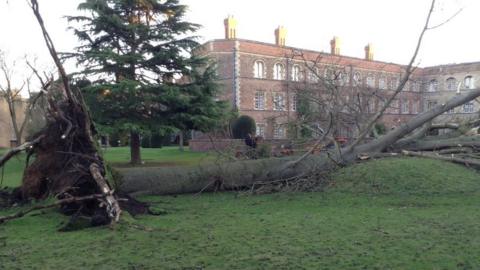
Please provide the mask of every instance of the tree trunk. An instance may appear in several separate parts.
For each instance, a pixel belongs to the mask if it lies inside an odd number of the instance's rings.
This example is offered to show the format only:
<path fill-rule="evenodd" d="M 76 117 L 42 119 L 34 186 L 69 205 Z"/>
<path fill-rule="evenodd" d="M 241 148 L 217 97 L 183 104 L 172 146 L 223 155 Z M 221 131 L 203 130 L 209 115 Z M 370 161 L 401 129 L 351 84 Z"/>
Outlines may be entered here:
<path fill-rule="evenodd" d="M 141 156 L 141 148 L 140 150 L 141 145 L 140 138 L 140 134 L 137 132 L 132 131 L 130 134 L 130 145 L 131 159 L 130 163 L 136 165 L 138 165 L 142 163 Z"/>
<path fill-rule="evenodd" d="M 180 131 L 179 134 L 179 150 L 183 152 L 184 150 L 184 136 L 183 131 Z"/>

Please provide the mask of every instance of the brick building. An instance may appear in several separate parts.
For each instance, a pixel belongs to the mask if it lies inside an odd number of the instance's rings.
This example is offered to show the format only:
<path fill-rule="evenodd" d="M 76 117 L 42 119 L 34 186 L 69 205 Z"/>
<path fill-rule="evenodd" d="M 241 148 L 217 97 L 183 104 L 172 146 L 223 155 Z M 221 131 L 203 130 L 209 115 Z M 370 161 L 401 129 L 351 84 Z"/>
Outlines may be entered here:
<path fill-rule="evenodd" d="M 286 46 L 287 30 L 280 26 L 274 32 L 275 41 L 273 44 L 237 38 L 237 22 L 232 16 L 225 19 L 225 38 L 208 41 L 200 48 L 200 53 L 216 60 L 219 79 L 223 89 L 223 98 L 230 101 L 241 115 L 248 115 L 254 118 L 257 124 L 257 134 L 269 138 L 281 139 L 287 136 L 287 123 L 297 117 L 297 94 L 307 85 L 316 83 L 318 74 L 327 77 L 334 73 L 347 94 L 351 93 L 351 89 L 364 89 L 363 91 L 375 91 L 386 97 L 395 90 L 405 69 L 403 65 L 374 60 L 374 49 L 372 44 L 365 45 L 365 58 L 348 57 L 341 54 L 341 40 L 335 36 L 331 41 L 331 52 L 327 53 L 290 47 Z M 461 92 L 477 88 L 476 78 L 480 77 L 480 62 L 472 63 L 445 65 L 415 69 L 410 80 L 384 115 L 382 121 L 387 127 L 392 128 L 434 105 L 442 102 Z M 447 113 L 446 117 L 460 119 L 473 116 L 479 109 L 479 104 L 472 102 Z M 372 113 L 379 109 L 382 101 L 376 100 L 367 105 L 367 113 Z M 356 130 L 350 126 L 338 131 L 339 135 L 355 136 Z M 315 63 L 315 72 L 307 63 Z"/>

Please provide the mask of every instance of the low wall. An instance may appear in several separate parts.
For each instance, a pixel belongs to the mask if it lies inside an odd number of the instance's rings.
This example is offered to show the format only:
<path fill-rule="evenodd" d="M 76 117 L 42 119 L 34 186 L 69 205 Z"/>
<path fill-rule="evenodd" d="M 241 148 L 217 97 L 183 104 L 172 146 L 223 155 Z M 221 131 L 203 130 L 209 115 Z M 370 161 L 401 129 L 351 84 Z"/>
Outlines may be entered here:
<path fill-rule="evenodd" d="M 193 140 L 189 140 L 189 147 L 191 151 L 198 152 L 204 152 L 208 151 L 217 150 L 222 151 L 228 149 L 232 149 L 243 146 L 245 144 L 243 139 L 212 139 L 214 140 L 206 139 L 191 139 Z"/>
<path fill-rule="evenodd" d="M 227 149 L 237 149 L 245 146 L 245 141 L 242 139 L 212 139 L 214 140 L 206 139 L 193 139 L 189 141 L 189 146 L 191 151 L 200 152 L 210 151 L 214 150 L 223 151 Z M 282 145 L 288 145 L 291 143 L 290 140 L 282 139 L 268 139 L 266 140 L 262 140 L 261 143 L 266 143 L 270 145 L 275 148 L 281 148 Z"/>

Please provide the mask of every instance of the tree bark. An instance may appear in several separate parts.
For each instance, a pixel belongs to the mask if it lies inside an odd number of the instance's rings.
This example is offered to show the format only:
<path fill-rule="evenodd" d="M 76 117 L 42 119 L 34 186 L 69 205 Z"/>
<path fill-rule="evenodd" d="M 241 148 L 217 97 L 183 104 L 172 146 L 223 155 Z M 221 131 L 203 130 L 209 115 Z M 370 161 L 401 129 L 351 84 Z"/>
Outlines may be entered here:
<path fill-rule="evenodd" d="M 142 163 L 141 156 L 141 151 L 140 146 L 141 148 L 140 134 L 137 132 L 132 131 L 130 134 L 130 145 L 131 159 L 130 163 L 136 165 L 138 165 Z"/>
<path fill-rule="evenodd" d="M 184 150 L 184 136 L 183 131 L 180 131 L 179 134 L 179 150 L 183 152 Z"/>

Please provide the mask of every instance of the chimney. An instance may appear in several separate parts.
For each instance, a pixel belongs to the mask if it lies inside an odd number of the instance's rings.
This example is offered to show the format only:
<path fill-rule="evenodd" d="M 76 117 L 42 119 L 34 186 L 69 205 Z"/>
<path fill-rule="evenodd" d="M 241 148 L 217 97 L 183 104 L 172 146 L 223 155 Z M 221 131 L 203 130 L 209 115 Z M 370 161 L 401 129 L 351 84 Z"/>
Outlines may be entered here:
<path fill-rule="evenodd" d="M 340 55 L 340 48 L 341 42 L 339 37 L 334 36 L 330 43 L 331 47 L 331 54 L 336 55 Z"/>
<path fill-rule="evenodd" d="M 275 31 L 275 42 L 277 46 L 279 46 L 284 47 L 285 45 L 287 32 L 286 28 L 282 26 L 278 26 L 278 27 Z"/>
<path fill-rule="evenodd" d="M 374 59 L 374 48 L 372 44 L 370 42 L 369 45 L 368 43 L 366 47 L 365 45 L 365 59 L 371 61 L 375 60 Z"/>
<path fill-rule="evenodd" d="M 237 32 L 236 34 L 237 23 L 236 19 L 232 16 L 229 15 L 224 21 L 225 31 L 225 39 L 236 39 L 237 37 Z"/>

